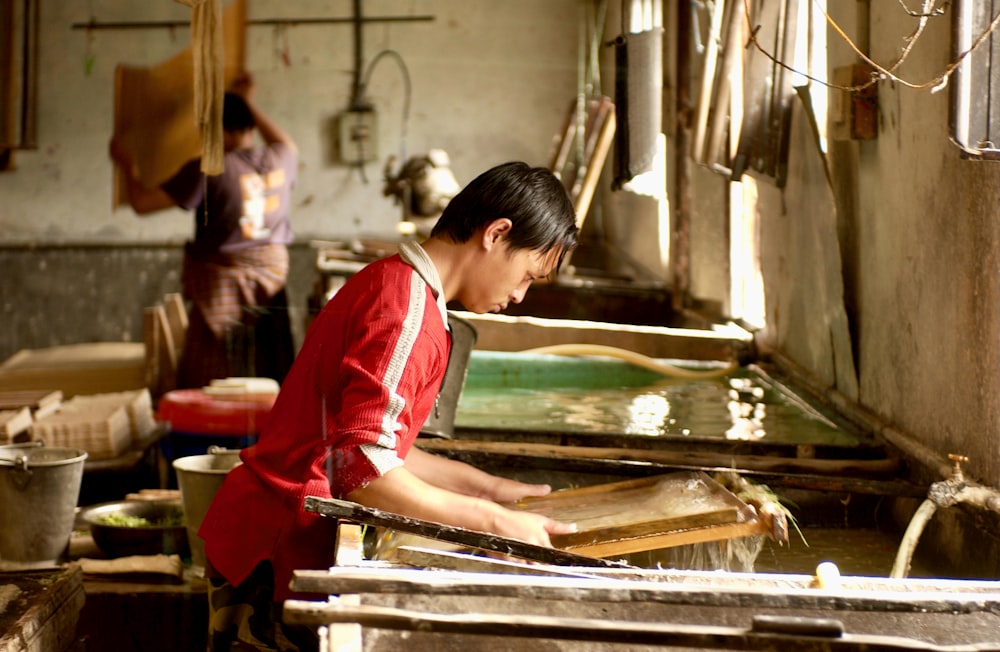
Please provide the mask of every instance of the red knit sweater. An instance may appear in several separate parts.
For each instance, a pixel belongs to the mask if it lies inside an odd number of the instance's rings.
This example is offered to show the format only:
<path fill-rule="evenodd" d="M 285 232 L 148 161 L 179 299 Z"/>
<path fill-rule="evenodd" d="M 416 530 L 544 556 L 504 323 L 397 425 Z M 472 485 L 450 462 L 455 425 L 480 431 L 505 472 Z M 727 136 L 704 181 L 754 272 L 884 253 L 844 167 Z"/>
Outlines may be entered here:
<path fill-rule="evenodd" d="M 437 301 L 436 272 L 428 280 L 398 254 L 371 264 L 352 277 L 333 297 L 313 323 L 256 444 L 241 453 L 243 463 L 228 474 L 200 528 L 210 563 L 233 585 L 239 585 L 261 561 L 270 560 L 275 570 L 276 602 L 293 596 L 287 586 L 294 569 L 327 569 L 333 562 L 336 520 L 303 511 L 305 496 L 342 497 L 401 464 L 434 404 L 443 379 L 451 346 L 441 302 Z M 430 265 L 421 249 L 415 253 Z"/>

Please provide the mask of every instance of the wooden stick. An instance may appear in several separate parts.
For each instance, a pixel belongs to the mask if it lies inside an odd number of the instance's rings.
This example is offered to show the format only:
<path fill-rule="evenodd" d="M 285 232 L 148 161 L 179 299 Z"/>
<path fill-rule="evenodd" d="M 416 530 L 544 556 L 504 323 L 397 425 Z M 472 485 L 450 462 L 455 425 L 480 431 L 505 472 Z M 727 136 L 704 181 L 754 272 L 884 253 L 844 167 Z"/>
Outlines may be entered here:
<path fill-rule="evenodd" d="M 604 577 L 597 579 L 574 577 L 533 576 L 437 570 L 433 571 L 382 567 L 366 569 L 333 567 L 326 571 L 294 570 L 291 586 L 293 591 L 328 594 L 391 594 L 483 596 L 498 598 L 526 598 L 536 600 L 563 600 L 620 603 L 637 602 L 744 608 L 749 604 L 758 609 L 813 609 L 876 612 L 922 613 L 990 613 L 1000 611 L 1000 592 L 983 582 L 971 582 L 969 592 L 962 589 L 965 582 L 937 582 L 941 589 L 911 590 L 906 584 L 878 578 L 842 578 L 845 584 L 837 590 L 787 587 L 761 586 L 753 580 L 741 586 L 717 576 L 703 584 L 682 581 L 662 582 Z"/>
<path fill-rule="evenodd" d="M 543 616 L 522 614 L 500 614 L 482 613 L 442 614 L 374 605 L 337 604 L 292 600 L 284 602 L 283 621 L 290 624 L 318 626 L 328 624 L 357 623 L 364 627 L 443 634 L 473 634 L 477 636 L 493 636 L 691 648 L 757 650 L 771 650 L 802 646 L 812 642 L 808 649 L 817 649 L 858 652 L 865 650 L 926 650 L 953 649 L 896 637 L 864 635 L 842 638 L 835 633 L 843 634 L 843 625 L 831 619 L 787 617 L 780 622 L 786 628 L 779 631 L 759 631 L 735 627 Z M 787 628 L 797 627 L 798 638 L 790 638 Z"/>
<path fill-rule="evenodd" d="M 585 577 L 594 577 L 579 570 L 564 566 L 556 566 L 500 559 L 460 552 L 430 549 L 412 546 L 401 546 L 396 550 L 392 560 L 395 564 L 416 568 L 426 568 L 473 572 L 503 573 L 521 575 L 545 575 Z"/>
<path fill-rule="evenodd" d="M 734 470 L 768 471 L 778 473 L 800 472 L 838 475 L 851 474 L 890 474 L 899 471 L 899 460 L 895 458 L 860 460 L 797 458 L 749 455 L 731 455 L 713 452 L 650 450 L 543 444 L 538 443 L 467 440 L 420 440 L 416 444 L 424 450 L 435 452 L 467 452 L 490 453 L 547 458 L 557 460 L 574 458 L 639 462 L 680 465 L 690 467 L 730 468 Z"/>

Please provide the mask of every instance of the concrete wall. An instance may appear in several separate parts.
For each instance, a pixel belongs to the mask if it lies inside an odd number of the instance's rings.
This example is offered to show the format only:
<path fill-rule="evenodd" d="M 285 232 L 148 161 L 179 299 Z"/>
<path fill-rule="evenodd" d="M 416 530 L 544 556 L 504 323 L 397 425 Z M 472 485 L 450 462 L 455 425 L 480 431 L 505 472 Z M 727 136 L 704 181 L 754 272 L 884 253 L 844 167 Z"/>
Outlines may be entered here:
<path fill-rule="evenodd" d="M 401 215 L 399 208 L 381 194 L 382 166 L 389 155 L 422 153 L 435 146 L 449 151 L 457 180 L 463 184 L 488 167 L 513 158 L 544 165 L 576 89 L 578 0 L 554 0 L 541 4 L 526 0 L 498 3 L 439 0 L 405 3 L 371 0 L 362 3 L 365 16 L 430 15 L 433 21 L 368 24 L 364 29 L 364 67 L 384 48 L 400 53 L 413 84 L 405 144 L 401 136 L 405 95 L 402 69 L 392 57 L 383 57 L 372 72 L 369 94 L 378 116 L 378 159 L 361 170 L 334 162 L 331 123 L 349 104 L 353 69 L 353 30 L 350 24 L 250 25 L 246 30 L 247 66 L 257 82 L 256 99 L 260 107 L 291 133 L 301 149 L 301 175 L 295 195 L 294 223 L 299 239 L 377 232 L 393 227 Z M 192 229 L 184 212 L 138 220 L 127 209 L 111 212 L 111 166 L 107 153 L 113 119 L 113 75 L 116 64 L 156 65 L 188 45 L 188 29 L 81 30 L 70 27 L 93 18 L 98 22 L 187 19 L 191 11 L 176 2 L 135 3 L 110 0 L 98 4 L 41 3 L 41 60 L 39 68 L 39 149 L 16 153 L 17 172 L 0 175 L 0 227 L 6 241 L 160 242 L 186 239 Z M 351 17 L 351 2 L 248 0 L 248 18 Z"/>
<path fill-rule="evenodd" d="M 781 215 L 775 210 L 766 220 L 817 220 L 818 207 L 831 205 L 841 223 L 821 234 L 820 244 L 829 252 L 840 252 L 838 236 L 845 240 L 844 305 L 851 307 L 859 403 L 939 454 L 958 453 L 971 457 L 966 469 L 971 476 L 994 485 L 1000 483 L 997 422 L 998 398 L 998 327 L 995 310 L 1000 294 L 995 272 L 1000 241 L 995 208 L 1000 197 L 1000 167 L 996 163 L 963 159 L 949 139 L 949 95 L 883 80 L 878 86 L 879 132 L 876 141 L 841 143 L 830 167 L 836 194 L 818 185 L 807 195 L 812 214 Z M 931 21 L 897 74 L 908 82 L 922 83 L 943 72 L 951 57 L 950 15 Z M 916 22 L 888 3 L 870 3 L 871 57 L 887 64 L 896 58 Z M 803 256 L 769 279 L 770 289 L 800 296 L 819 290 L 800 281 L 814 277 L 815 257 Z M 817 333 L 807 328 L 791 328 L 773 343 L 779 348 L 795 350 L 798 341 Z M 831 34 L 830 67 L 853 63 L 856 56 Z M 772 257 L 784 256 L 801 241 L 771 242 Z M 831 9 L 847 26 L 859 18 L 838 3 Z M 792 167 L 799 175 L 789 180 L 789 191 L 803 184 L 802 165 Z"/>
<path fill-rule="evenodd" d="M 454 174 L 463 185 L 491 165 L 514 159 L 545 166 L 577 89 L 579 22 L 582 4 L 579 0 L 517 0 L 502 3 L 429 0 L 401 3 L 388 0 L 367 0 L 362 3 L 365 16 L 432 16 L 432 21 L 367 24 L 363 32 L 363 68 L 387 48 L 400 54 L 413 87 L 404 139 L 405 75 L 397 60 L 386 55 L 372 70 L 368 95 L 378 115 L 378 159 L 361 169 L 338 163 L 334 151 L 334 118 L 349 105 L 354 65 L 353 29 L 350 23 L 248 26 L 246 66 L 256 80 L 256 103 L 295 137 L 301 153 L 299 182 L 293 196 L 293 225 L 296 232 L 290 295 L 302 311 L 311 289 L 309 240 L 393 232 L 402 210 L 382 194 L 382 170 L 388 156 L 417 155 L 435 146 L 450 153 Z M 14 152 L 15 170 L 0 173 L 0 299 L 4 328 L 0 330 L 0 361 L 21 349 L 88 341 L 141 340 L 142 307 L 177 289 L 181 246 L 194 230 L 190 214 L 175 209 L 139 219 L 127 208 L 112 211 L 112 167 L 107 151 L 112 132 L 114 70 L 117 65 L 152 66 L 169 59 L 189 44 L 189 29 L 73 29 L 76 23 L 189 20 L 191 10 L 171 0 L 143 3 L 105 0 L 95 3 L 40 2 L 40 53 L 38 87 L 38 149 Z M 247 0 L 248 18 L 350 18 L 353 4 L 342 0 Z"/>
<path fill-rule="evenodd" d="M 769 347 L 806 369 L 821 386 L 842 394 L 875 417 L 879 427 L 922 456 L 924 465 L 914 465 L 914 476 L 934 478 L 950 452 L 969 456 L 965 477 L 993 486 L 1000 485 L 1000 378 L 997 306 L 1000 301 L 997 270 L 1000 236 L 996 207 L 1000 201 L 1000 163 L 964 159 L 949 138 L 949 93 L 912 88 L 898 81 L 882 80 L 878 85 L 878 133 L 877 140 L 833 142 L 828 157 L 832 184 L 817 177 L 823 167 L 814 143 L 793 136 L 789 182 L 784 190 L 761 187 L 762 265 L 765 277 L 768 323 L 760 338 Z M 996 577 L 997 531 L 995 517 L 958 508 L 938 512 L 923 539 L 939 556 L 967 572 Z M 851 35 L 868 34 L 871 58 L 885 66 L 896 60 L 917 23 L 892 2 L 830 3 L 831 14 Z M 930 22 L 896 75 L 910 83 L 921 84 L 943 72 L 951 59 L 951 12 Z M 857 57 L 831 30 L 829 68 L 856 63 Z M 899 522 L 906 523 L 915 504 L 898 504 L 893 511 Z M 969 559 L 966 551 L 983 545 L 981 558 Z"/>

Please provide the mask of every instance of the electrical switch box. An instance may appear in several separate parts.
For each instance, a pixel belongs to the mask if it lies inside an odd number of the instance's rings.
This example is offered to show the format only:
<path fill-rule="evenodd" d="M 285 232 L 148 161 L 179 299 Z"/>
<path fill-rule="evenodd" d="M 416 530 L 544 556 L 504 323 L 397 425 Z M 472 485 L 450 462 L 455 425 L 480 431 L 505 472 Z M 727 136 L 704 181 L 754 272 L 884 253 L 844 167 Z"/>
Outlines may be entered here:
<path fill-rule="evenodd" d="M 378 160 L 377 135 L 377 123 L 375 110 L 368 108 L 347 110 L 340 115 L 338 135 L 340 160 L 343 164 L 358 165 L 373 161 Z"/>

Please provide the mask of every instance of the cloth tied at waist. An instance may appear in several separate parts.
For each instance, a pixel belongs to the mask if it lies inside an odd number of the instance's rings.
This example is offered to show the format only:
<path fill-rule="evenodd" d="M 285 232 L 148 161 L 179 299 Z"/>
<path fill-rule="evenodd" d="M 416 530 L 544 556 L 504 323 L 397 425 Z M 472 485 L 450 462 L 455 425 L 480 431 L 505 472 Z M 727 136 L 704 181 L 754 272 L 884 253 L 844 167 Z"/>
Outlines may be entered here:
<path fill-rule="evenodd" d="M 207 257 L 193 257 L 189 251 L 185 256 L 182 280 L 185 295 L 203 315 L 205 321 L 216 337 L 222 338 L 231 326 L 241 321 L 246 308 L 252 308 L 265 304 L 285 287 L 289 265 L 288 251 L 284 245 L 267 244 L 225 253 L 217 253 Z"/>

